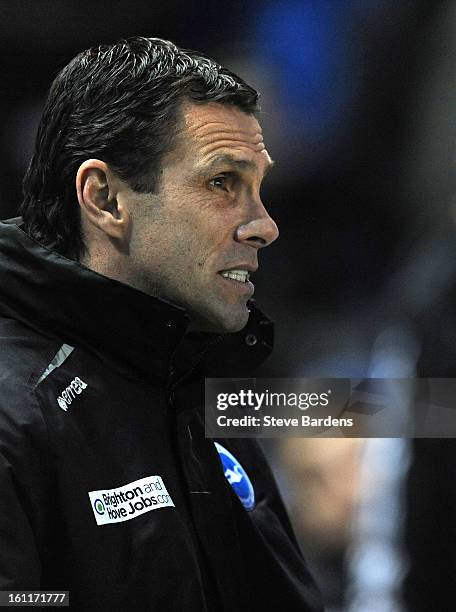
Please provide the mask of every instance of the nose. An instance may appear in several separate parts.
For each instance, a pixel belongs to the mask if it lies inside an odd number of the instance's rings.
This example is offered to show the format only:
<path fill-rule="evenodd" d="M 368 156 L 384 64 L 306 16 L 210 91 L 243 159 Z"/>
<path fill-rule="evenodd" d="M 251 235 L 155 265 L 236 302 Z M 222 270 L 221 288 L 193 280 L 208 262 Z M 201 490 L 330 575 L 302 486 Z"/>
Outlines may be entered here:
<path fill-rule="evenodd" d="M 279 232 L 277 225 L 267 212 L 262 203 L 260 214 L 255 215 L 255 218 L 246 223 L 239 226 L 236 231 L 236 240 L 257 248 L 263 248 L 268 246 L 278 238 Z"/>

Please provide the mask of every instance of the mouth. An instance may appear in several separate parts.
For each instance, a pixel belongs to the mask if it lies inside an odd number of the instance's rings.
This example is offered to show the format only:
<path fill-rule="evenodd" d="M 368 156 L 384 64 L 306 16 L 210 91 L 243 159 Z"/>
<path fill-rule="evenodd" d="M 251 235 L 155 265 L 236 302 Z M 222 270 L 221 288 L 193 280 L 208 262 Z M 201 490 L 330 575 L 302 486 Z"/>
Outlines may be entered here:
<path fill-rule="evenodd" d="M 238 269 L 223 270 L 218 273 L 222 278 L 222 282 L 228 287 L 229 286 L 231 291 L 235 290 L 235 291 L 248 299 L 254 294 L 254 286 L 250 281 L 250 270 L 240 268 Z"/>
<path fill-rule="evenodd" d="M 237 270 L 229 270 L 218 272 L 222 277 L 233 280 L 238 282 L 245 283 L 249 281 L 250 276 L 250 272 L 246 270 L 239 269 Z"/>

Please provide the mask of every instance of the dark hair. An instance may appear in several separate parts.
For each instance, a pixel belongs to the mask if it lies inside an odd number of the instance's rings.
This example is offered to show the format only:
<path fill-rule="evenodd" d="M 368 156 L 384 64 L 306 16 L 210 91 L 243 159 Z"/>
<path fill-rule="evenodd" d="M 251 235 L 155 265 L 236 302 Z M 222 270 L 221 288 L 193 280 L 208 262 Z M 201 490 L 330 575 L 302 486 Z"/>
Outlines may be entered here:
<path fill-rule="evenodd" d="M 85 249 L 81 233 L 80 212 L 75 189 L 75 176 L 81 163 L 88 158 L 100 158 L 110 165 L 114 172 L 138 192 L 155 192 L 163 155 L 171 150 L 180 122 L 179 108 L 183 97 L 196 102 L 214 101 L 235 106 L 247 113 L 257 112 L 258 93 L 238 76 L 197 52 L 181 49 L 171 42 L 156 38 L 136 37 L 89 49 L 77 55 L 58 75 L 52 84 L 37 133 L 34 153 L 23 182 L 24 198 L 21 209 L 25 230 L 38 241 L 68 257 L 79 260 Z"/>

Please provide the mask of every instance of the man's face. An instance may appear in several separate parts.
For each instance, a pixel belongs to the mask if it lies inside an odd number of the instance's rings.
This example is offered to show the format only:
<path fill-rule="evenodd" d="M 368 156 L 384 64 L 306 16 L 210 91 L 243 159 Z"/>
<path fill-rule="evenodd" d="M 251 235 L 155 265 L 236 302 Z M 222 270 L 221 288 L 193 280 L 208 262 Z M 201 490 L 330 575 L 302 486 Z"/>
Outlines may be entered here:
<path fill-rule="evenodd" d="M 132 277 L 129 281 L 145 291 L 185 308 L 196 328 L 204 331 L 233 332 L 242 329 L 248 321 L 247 301 L 255 290 L 248 278 L 258 267 L 258 251 L 278 237 L 277 225 L 269 216 L 260 199 L 260 184 L 272 163 L 263 143 L 261 129 L 257 120 L 236 108 L 210 102 L 199 105 L 186 102 L 182 108 L 184 125 L 173 152 L 163 160 L 159 194 L 130 194 L 135 201 L 130 256 Z"/>

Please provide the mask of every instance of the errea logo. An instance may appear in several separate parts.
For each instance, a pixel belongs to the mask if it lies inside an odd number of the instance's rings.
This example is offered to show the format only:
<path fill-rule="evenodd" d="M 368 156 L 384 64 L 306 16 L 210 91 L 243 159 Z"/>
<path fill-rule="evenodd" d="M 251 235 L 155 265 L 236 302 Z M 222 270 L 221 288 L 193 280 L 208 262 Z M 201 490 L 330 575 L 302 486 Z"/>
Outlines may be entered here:
<path fill-rule="evenodd" d="M 57 403 L 62 410 L 67 411 L 69 406 L 72 402 L 76 395 L 81 395 L 82 391 L 89 386 L 78 377 L 75 377 L 72 381 L 61 394 L 57 399 Z"/>

